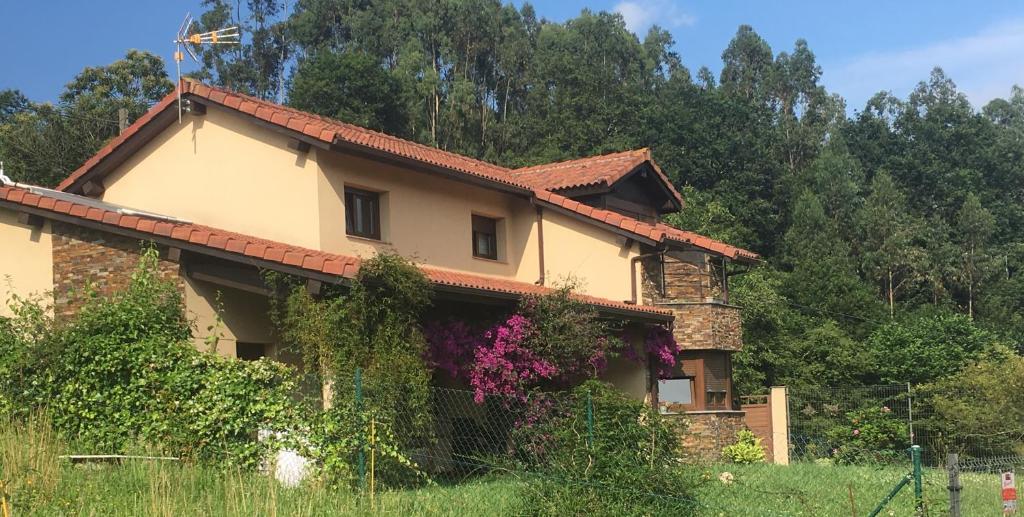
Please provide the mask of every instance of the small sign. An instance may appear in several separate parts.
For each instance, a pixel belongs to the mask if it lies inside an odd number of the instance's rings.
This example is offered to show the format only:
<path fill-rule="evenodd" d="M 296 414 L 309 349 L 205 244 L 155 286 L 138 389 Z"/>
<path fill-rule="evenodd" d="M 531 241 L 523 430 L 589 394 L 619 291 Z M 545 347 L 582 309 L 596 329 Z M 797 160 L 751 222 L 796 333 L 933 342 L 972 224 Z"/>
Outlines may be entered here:
<path fill-rule="evenodd" d="M 1015 514 L 1017 507 L 1017 500 L 1015 474 L 1013 471 L 1008 471 L 1001 474 L 1002 495 L 1003 507 L 1003 514 L 1008 515 Z"/>

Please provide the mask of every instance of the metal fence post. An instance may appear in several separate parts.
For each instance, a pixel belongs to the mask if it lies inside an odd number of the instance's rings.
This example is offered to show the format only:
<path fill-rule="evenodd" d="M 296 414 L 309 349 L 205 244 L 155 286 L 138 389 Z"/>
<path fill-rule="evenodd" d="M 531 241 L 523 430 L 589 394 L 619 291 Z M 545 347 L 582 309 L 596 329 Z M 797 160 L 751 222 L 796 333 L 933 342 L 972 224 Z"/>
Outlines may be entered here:
<path fill-rule="evenodd" d="M 362 370 L 358 366 L 355 370 L 354 382 L 356 418 L 362 421 L 362 403 L 363 399 L 362 388 Z M 359 485 L 361 489 L 365 488 L 366 474 L 366 470 L 365 453 L 363 441 L 363 433 L 360 431 L 360 444 L 358 452 L 358 467 Z"/>
<path fill-rule="evenodd" d="M 949 496 L 949 513 L 950 517 L 961 517 L 961 495 L 962 487 L 959 476 L 960 472 L 958 457 L 958 453 L 949 453 L 947 456 L 947 466 L 949 485 L 948 484 Z"/>
<path fill-rule="evenodd" d="M 918 512 L 922 511 L 924 506 L 923 493 L 922 467 L 921 458 L 921 448 L 918 444 L 911 446 L 911 453 L 913 465 L 914 488 L 915 502 L 915 507 Z"/>

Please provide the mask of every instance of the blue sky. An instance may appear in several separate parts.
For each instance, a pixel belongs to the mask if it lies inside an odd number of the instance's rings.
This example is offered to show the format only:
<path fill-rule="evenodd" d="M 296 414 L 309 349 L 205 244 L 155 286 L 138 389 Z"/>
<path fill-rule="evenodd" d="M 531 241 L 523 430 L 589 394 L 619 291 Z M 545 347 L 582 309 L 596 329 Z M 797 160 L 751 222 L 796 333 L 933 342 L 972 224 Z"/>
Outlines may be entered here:
<path fill-rule="evenodd" d="M 553 2 L 532 2 L 540 16 L 559 22 L 577 15 L 582 8 L 622 12 L 629 28 L 642 35 L 655 22 L 674 34 L 677 50 L 691 70 L 705 64 L 717 72 L 720 68 L 720 54 L 741 23 L 751 24 L 771 45 L 775 52 L 790 49 L 797 38 L 805 38 L 824 69 L 823 81 L 830 90 L 845 97 L 851 110 L 860 108 L 873 93 L 887 89 L 903 97 L 937 65 L 943 67 L 977 107 L 996 96 L 1007 96 L 1013 83 L 1024 84 L 1024 2 L 1003 0 L 980 2 L 907 1 L 829 2 L 806 0 L 741 1 L 641 0 L 569 0 Z M 66 82 L 85 66 L 106 64 L 120 58 L 129 47 L 160 53 L 170 65 L 171 41 L 185 11 L 201 12 L 200 0 L 150 1 L 109 0 L 32 2 L 0 0 L 0 88 L 17 88 L 36 101 L 54 100 Z"/>

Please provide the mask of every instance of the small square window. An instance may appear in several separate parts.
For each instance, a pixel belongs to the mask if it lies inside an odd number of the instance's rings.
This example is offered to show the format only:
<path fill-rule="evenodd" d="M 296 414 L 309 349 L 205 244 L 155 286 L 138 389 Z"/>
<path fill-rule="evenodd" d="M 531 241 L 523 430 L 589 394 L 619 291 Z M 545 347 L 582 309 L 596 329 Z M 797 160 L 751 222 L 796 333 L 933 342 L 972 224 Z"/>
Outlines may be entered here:
<path fill-rule="evenodd" d="M 380 193 L 345 187 L 345 202 L 346 234 L 355 236 L 379 240 L 381 236 L 380 227 Z"/>
<path fill-rule="evenodd" d="M 494 260 L 498 260 L 497 237 L 497 220 L 479 215 L 472 215 L 472 233 L 473 255 L 476 257 Z"/>

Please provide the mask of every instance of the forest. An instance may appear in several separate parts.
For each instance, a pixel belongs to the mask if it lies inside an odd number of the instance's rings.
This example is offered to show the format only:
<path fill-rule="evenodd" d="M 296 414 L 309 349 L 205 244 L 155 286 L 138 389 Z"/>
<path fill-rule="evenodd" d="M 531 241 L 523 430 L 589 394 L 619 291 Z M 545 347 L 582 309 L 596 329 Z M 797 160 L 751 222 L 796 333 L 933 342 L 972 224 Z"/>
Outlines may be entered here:
<path fill-rule="evenodd" d="M 655 27 L 641 37 L 627 30 L 619 14 L 586 11 L 561 24 L 539 19 L 529 3 L 519 7 L 496 0 L 298 0 L 205 1 L 199 24 L 204 31 L 238 23 L 245 35 L 242 46 L 200 49 L 201 66 L 195 77 L 250 94 L 503 165 L 521 166 L 647 146 L 684 195 L 687 206 L 666 221 L 761 253 L 764 264 L 734 278 L 734 300 L 744 308 L 744 350 L 735 357 L 737 390 L 752 395 L 774 384 L 848 386 L 899 383 L 967 388 L 954 377 L 972 366 L 977 396 L 994 398 L 977 410 L 991 417 L 1022 409 L 989 390 L 1007 376 L 1020 376 L 1024 330 L 1024 89 L 1008 85 L 1007 95 L 977 108 L 938 67 L 904 99 L 881 90 L 864 105 L 851 107 L 821 84 L 822 70 L 806 40 L 775 50 L 751 26 L 741 25 L 721 55 L 721 73 L 688 61 L 666 30 Z M 56 103 L 35 103 L 14 89 L 0 92 L 0 153 L 9 175 L 19 181 L 54 186 L 118 131 L 118 109 L 126 109 L 131 121 L 174 87 L 159 56 L 134 49 L 111 65 L 86 68 L 69 82 Z"/>

